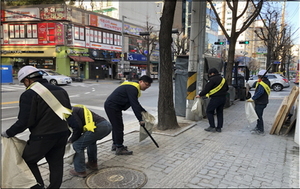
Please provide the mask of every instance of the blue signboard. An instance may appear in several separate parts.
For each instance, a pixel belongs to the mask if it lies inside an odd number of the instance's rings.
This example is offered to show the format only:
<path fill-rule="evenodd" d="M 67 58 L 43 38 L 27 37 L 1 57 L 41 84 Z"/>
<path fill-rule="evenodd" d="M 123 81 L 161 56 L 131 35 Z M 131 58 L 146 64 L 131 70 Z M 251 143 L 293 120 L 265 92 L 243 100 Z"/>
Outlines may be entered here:
<path fill-rule="evenodd" d="M 132 61 L 147 61 L 147 57 L 141 54 L 133 53 L 129 53 L 127 57 L 127 60 Z"/>
<path fill-rule="evenodd" d="M 0 66 L 1 70 L 1 83 L 13 83 L 12 67 L 12 65 L 2 65 Z"/>
<path fill-rule="evenodd" d="M 273 64 L 280 64 L 282 62 L 278 61 L 274 61 Z"/>

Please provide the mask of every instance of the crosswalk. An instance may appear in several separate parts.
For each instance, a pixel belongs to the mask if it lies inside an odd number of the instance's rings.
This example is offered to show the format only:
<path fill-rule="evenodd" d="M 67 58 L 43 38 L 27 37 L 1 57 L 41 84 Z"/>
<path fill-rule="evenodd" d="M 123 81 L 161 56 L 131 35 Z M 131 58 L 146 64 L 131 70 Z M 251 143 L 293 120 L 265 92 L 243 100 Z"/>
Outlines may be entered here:
<path fill-rule="evenodd" d="M 9 85 L 1 85 L 1 92 L 9 92 L 18 91 L 20 90 L 25 91 L 25 89 L 24 85 L 15 84 L 11 85 L 7 84 Z"/>
<path fill-rule="evenodd" d="M 4 92 L 12 92 L 21 91 L 25 91 L 25 86 L 22 84 L 2 84 L 1 86 L 1 90 L 2 94 Z M 98 84 L 94 84 L 78 83 L 73 83 L 70 85 L 61 86 L 64 88 L 65 87 L 86 87 L 90 86 L 89 87 L 93 85 L 97 85 Z"/>

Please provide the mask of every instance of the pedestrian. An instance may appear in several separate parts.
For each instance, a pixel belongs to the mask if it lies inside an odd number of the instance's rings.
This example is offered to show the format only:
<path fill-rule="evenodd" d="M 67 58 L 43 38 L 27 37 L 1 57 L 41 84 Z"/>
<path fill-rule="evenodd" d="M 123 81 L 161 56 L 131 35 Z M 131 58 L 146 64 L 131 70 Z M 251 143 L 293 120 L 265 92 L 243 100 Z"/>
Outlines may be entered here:
<path fill-rule="evenodd" d="M 60 188 L 62 182 L 63 172 L 63 157 L 65 152 L 65 148 L 70 132 L 66 119 L 73 119 L 68 117 L 71 113 L 71 106 L 68 94 L 63 88 L 49 84 L 46 80 L 42 78 L 42 72 L 38 69 L 32 66 L 23 66 L 18 73 L 18 80 L 25 85 L 26 91 L 21 94 L 19 101 L 19 109 L 18 120 L 7 130 L 1 133 L 2 136 L 7 137 L 13 137 L 17 134 L 29 129 L 30 135 L 23 152 L 22 156 L 33 174 L 38 184 L 32 188 L 45 188 L 44 183 L 37 163 L 43 158 L 45 158 L 49 166 L 50 176 L 49 177 L 50 184 L 47 188 Z"/>
<path fill-rule="evenodd" d="M 258 117 L 256 127 L 253 129 L 251 131 L 252 134 L 264 135 L 264 129 L 263 116 L 263 112 L 269 102 L 269 97 L 271 89 L 270 88 L 270 82 L 268 79 L 266 73 L 268 72 L 265 70 L 260 70 L 258 74 L 258 80 L 256 83 L 256 87 L 255 92 L 252 98 L 251 98 L 246 101 L 254 101 L 255 106 L 254 108 L 256 113 Z"/>
<path fill-rule="evenodd" d="M 209 80 L 202 91 L 196 97 L 196 98 L 205 97 L 205 96 L 210 98 L 210 100 L 206 110 L 207 117 L 209 122 L 209 127 L 204 129 L 205 131 L 212 132 L 216 132 L 214 131 L 221 132 L 223 125 L 223 109 L 226 102 L 226 98 L 228 89 L 228 85 L 225 79 L 221 76 L 216 68 L 212 68 L 208 70 L 208 72 Z M 217 118 L 217 127 L 215 127 L 214 113 L 216 112 Z"/>
<path fill-rule="evenodd" d="M 132 155 L 133 152 L 128 150 L 126 146 L 123 145 L 124 139 L 124 127 L 122 115 L 122 111 L 127 110 L 130 106 L 132 109 L 141 126 L 146 123 L 143 121 L 141 112 L 146 111 L 139 103 L 138 99 L 141 95 L 141 91 L 144 91 L 152 85 L 150 84 L 154 81 L 148 75 L 144 75 L 139 78 L 138 82 L 125 81 L 111 93 L 106 100 L 104 106 L 107 115 L 112 125 L 112 138 L 113 140 L 112 151 L 116 151 L 116 155 Z"/>
<path fill-rule="evenodd" d="M 97 146 L 96 142 L 102 139 L 108 135 L 111 131 L 111 125 L 106 119 L 90 110 L 83 105 L 78 105 L 73 107 L 72 112 L 72 118 L 74 116 L 78 123 L 74 126 L 70 121 L 69 125 L 73 131 L 72 135 L 69 140 L 72 144 L 73 148 L 76 152 L 74 156 L 74 170 L 70 170 L 71 175 L 80 177 L 85 178 L 87 175 L 85 167 L 92 170 L 98 170 L 97 157 Z M 84 151 L 87 147 L 87 152 L 88 160 L 85 165 L 85 156 Z"/>

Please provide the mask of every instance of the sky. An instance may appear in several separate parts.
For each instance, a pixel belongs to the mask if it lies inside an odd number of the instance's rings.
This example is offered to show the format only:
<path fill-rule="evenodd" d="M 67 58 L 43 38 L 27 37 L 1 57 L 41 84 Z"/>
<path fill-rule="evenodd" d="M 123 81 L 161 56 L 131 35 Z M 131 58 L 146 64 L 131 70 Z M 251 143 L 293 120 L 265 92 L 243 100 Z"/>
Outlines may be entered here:
<path fill-rule="evenodd" d="M 287 1 L 286 6 L 286 14 L 285 20 L 291 27 L 292 25 L 292 33 L 296 31 L 297 28 L 299 30 L 294 34 L 294 38 L 297 38 L 294 41 L 295 44 L 300 44 L 300 16 L 299 12 L 300 8 L 300 3 L 299 1 L 295 1 L 291 2 L 292 1 Z"/>

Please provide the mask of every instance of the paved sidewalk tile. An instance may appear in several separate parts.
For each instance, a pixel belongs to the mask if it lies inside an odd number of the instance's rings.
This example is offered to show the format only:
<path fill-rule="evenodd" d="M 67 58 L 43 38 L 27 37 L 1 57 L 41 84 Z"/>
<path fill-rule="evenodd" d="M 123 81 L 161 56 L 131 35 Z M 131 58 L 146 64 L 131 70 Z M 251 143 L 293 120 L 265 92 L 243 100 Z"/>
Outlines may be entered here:
<path fill-rule="evenodd" d="M 142 188 L 222 188 L 226 187 L 255 188 L 299 188 L 299 149 L 297 144 L 293 140 L 293 136 L 285 136 L 269 135 L 268 132 L 271 129 L 275 114 L 281 103 L 281 99 L 270 99 L 270 103 L 266 109 L 264 115 L 265 129 L 267 133 L 265 136 L 253 135 L 249 131 L 255 126 L 255 122 L 250 124 L 245 120 L 244 105 L 244 101 L 235 101 L 235 104 L 224 110 L 224 127 L 221 133 L 214 133 L 203 131 L 209 125 L 206 119 L 197 122 L 195 126 L 174 137 L 160 134 L 152 134 L 160 147 L 156 147 L 150 138 L 138 143 L 139 132 L 132 132 L 125 135 L 125 145 L 134 152 L 132 156 L 117 156 L 110 150 L 111 144 L 111 140 L 98 144 L 98 163 L 100 169 L 115 166 L 121 166 L 138 170 L 143 172 L 147 177 L 147 182 Z M 73 166 L 71 165 L 65 165 L 65 172 L 63 180 L 62 188 L 88 188 L 84 179 L 71 177 L 68 173 Z M 39 167 L 43 169 L 43 176 L 46 180 L 47 176 L 45 172 L 48 165 L 44 164 Z"/>

